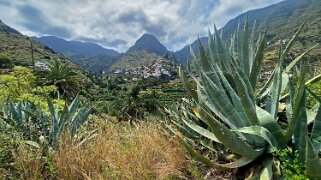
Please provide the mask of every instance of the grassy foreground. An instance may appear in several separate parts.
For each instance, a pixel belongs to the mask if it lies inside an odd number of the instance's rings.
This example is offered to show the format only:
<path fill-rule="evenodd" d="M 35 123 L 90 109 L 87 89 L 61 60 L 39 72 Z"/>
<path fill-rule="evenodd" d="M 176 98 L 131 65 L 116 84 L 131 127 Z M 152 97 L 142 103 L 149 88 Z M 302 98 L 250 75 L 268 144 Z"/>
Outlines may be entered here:
<path fill-rule="evenodd" d="M 12 163 L 15 167 L 11 171 L 0 169 L 0 179 L 5 179 L 10 177 L 14 177 L 24 179 L 40 179 L 44 178 L 55 179 L 156 179 L 160 179 L 183 176 L 182 170 L 187 168 L 188 163 L 183 150 L 179 142 L 174 138 L 167 135 L 160 125 L 156 123 L 142 123 L 133 125 L 123 124 L 109 124 L 104 122 L 99 124 L 99 127 L 94 138 L 81 144 L 80 141 L 71 141 L 68 135 L 64 135 L 59 142 L 59 151 L 48 155 L 44 159 L 42 155 L 43 151 L 41 148 L 37 149 L 23 143 L 18 143 L 14 145 L 19 147 L 12 151 Z"/>

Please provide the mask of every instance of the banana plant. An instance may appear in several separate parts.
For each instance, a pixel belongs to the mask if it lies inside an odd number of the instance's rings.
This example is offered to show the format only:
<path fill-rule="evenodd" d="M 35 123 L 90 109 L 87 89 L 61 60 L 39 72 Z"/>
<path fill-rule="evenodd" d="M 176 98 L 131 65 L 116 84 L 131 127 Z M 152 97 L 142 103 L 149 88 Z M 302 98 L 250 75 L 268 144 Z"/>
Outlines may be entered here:
<path fill-rule="evenodd" d="M 30 102 L 22 101 L 16 103 L 9 101 L 4 105 L 3 109 L 3 113 L 2 120 L 7 128 L 12 128 L 22 133 L 25 140 L 30 144 L 34 145 L 39 146 L 38 142 L 46 143 L 55 148 L 57 148 L 59 138 L 65 129 L 70 133 L 71 137 L 75 137 L 78 129 L 85 123 L 88 118 L 91 109 L 90 105 L 86 104 L 82 107 L 80 107 L 79 96 L 77 95 L 69 106 L 66 104 L 63 110 L 61 111 L 58 104 L 53 104 L 52 100 L 48 98 L 47 101 L 49 109 L 49 114 L 40 107 L 39 105 L 37 106 Z"/>
<path fill-rule="evenodd" d="M 306 83 L 307 65 L 301 66 L 301 72 L 298 78 L 293 76 L 292 70 L 311 49 L 305 52 L 285 67 L 284 61 L 293 44 L 305 24 L 302 25 L 285 47 L 280 47 L 279 56 L 275 68 L 271 76 L 262 89 L 258 90 L 258 84 L 264 58 L 265 44 L 265 33 L 260 36 L 255 46 L 254 42 L 254 27 L 251 33 L 246 20 L 243 29 L 239 29 L 232 37 L 228 48 L 223 42 L 218 30 L 214 27 L 215 34 L 208 33 L 208 48 L 204 48 L 200 42 L 198 56 L 191 50 L 195 73 L 190 70 L 186 73 L 181 67 L 180 72 L 181 80 L 192 99 L 183 101 L 179 108 L 166 110 L 170 115 L 168 128 L 181 137 L 183 144 L 189 152 L 193 158 L 213 168 L 236 168 L 251 164 L 259 164 L 260 169 L 258 177 L 272 179 L 273 175 L 274 158 L 271 152 L 275 148 L 280 149 L 289 148 L 299 152 L 299 162 L 305 165 L 307 178 L 320 179 L 321 175 L 317 168 L 321 168 L 318 153 L 321 149 L 320 133 L 321 123 L 321 107 L 315 117 L 308 119 L 306 105 Z M 203 148 L 214 151 L 213 145 L 223 146 L 234 156 L 225 155 L 233 159 L 227 159 L 228 163 L 219 163 L 205 155 L 201 154 L 193 148 L 192 142 L 201 144 Z M 279 122 L 281 119 L 279 110 L 280 100 L 286 99 L 286 124 L 282 126 Z M 312 132 L 308 131 L 308 121 L 313 124 Z M 290 90 L 286 98 L 282 97 L 286 89 Z M 196 88 L 193 87 L 192 83 L 196 84 Z"/>

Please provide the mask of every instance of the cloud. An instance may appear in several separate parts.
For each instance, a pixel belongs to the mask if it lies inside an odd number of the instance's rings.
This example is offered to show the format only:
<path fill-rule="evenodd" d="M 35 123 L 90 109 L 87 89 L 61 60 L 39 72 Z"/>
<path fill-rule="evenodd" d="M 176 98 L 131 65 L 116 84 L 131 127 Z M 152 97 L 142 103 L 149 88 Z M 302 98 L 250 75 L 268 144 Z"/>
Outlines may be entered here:
<path fill-rule="evenodd" d="M 69 39 L 95 42 L 107 47 L 113 48 L 122 51 L 126 51 L 142 34 L 147 33 L 153 34 L 170 49 L 177 50 L 196 39 L 199 36 L 205 35 L 208 27 L 212 27 L 214 21 L 219 27 L 224 25 L 228 20 L 245 11 L 256 8 L 263 7 L 282 0 L 174 0 L 119 0 L 115 1 L 111 0 L 60 0 L 50 1 L 28 0 L 0 0 L 0 18 L 6 23 L 20 31 L 29 35 L 53 35 Z"/>
<path fill-rule="evenodd" d="M 276 3 L 281 1 L 279 0 L 236 0 L 238 1 L 232 0 L 218 0 L 217 6 L 215 7 L 210 15 L 211 19 L 215 19 L 218 25 L 222 26 L 226 23 L 226 19 L 230 19 L 235 17 L 241 13 L 239 12 L 245 12 L 249 10 L 254 9 L 260 8 Z"/>

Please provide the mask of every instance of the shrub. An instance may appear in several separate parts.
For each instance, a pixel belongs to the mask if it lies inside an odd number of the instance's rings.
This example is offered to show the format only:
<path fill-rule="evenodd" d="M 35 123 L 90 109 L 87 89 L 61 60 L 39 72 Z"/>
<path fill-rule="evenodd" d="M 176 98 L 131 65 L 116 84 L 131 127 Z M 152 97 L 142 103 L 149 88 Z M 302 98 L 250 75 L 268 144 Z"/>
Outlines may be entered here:
<path fill-rule="evenodd" d="M 46 103 L 44 103 L 49 95 L 58 89 L 54 86 L 38 86 L 35 84 L 36 80 L 36 76 L 31 72 L 31 70 L 25 67 L 16 66 L 11 74 L 7 75 L 0 75 L 0 107 L 2 110 L 2 106 L 9 98 L 15 101 L 24 100 L 28 100 L 37 104 L 40 103 L 41 107 L 46 108 L 48 107 Z"/>
<path fill-rule="evenodd" d="M 0 53 L 0 68 L 12 68 L 13 66 L 13 62 L 6 54 Z"/>

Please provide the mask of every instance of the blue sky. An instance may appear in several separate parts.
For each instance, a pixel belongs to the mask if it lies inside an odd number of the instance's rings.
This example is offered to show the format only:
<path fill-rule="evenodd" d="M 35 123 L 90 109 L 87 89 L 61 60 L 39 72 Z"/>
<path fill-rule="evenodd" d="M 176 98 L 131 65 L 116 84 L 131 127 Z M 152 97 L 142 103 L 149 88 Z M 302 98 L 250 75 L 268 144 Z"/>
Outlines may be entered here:
<path fill-rule="evenodd" d="M 261 8 L 282 1 L 280 0 L 49 0 L 0 0 L 0 19 L 6 23 L 24 34 L 34 36 L 53 35 L 71 40 L 91 41 L 109 48 L 124 52 L 144 33 L 150 33 L 154 35 L 171 50 L 177 50 L 190 43 L 198 37 L 207 34 L 207 27 L 212 27 L 214 21 L 219 28 L 224 25 L 227 21 L 242 13 L 252 9 Z"/>

